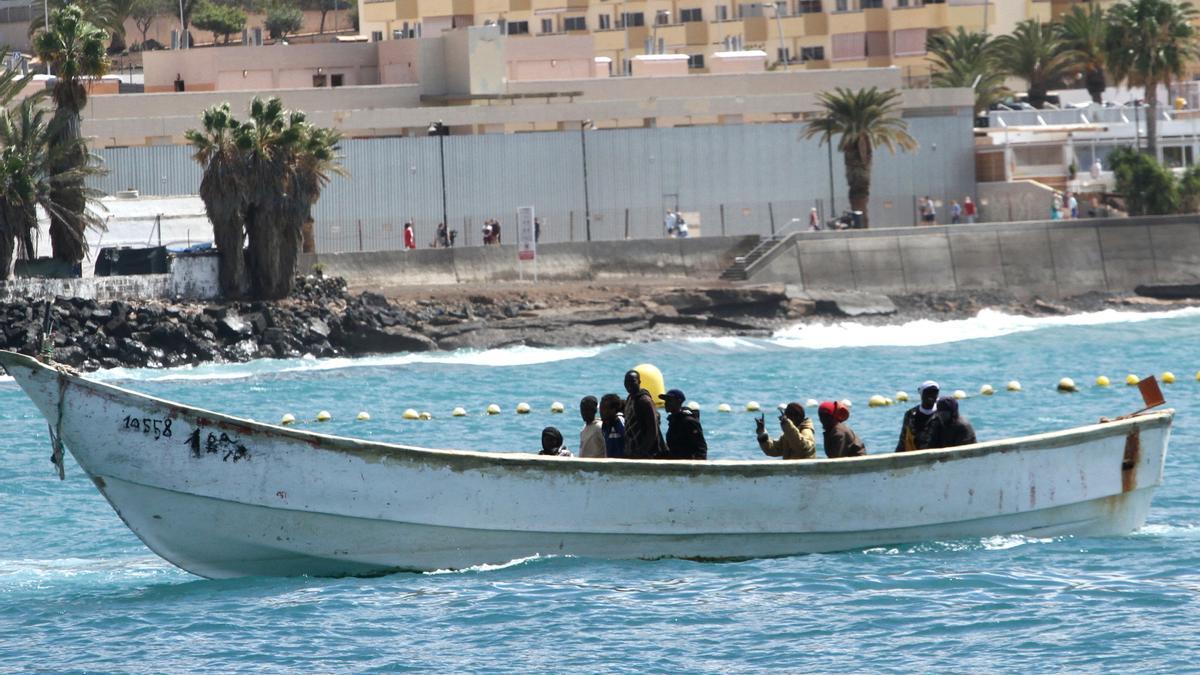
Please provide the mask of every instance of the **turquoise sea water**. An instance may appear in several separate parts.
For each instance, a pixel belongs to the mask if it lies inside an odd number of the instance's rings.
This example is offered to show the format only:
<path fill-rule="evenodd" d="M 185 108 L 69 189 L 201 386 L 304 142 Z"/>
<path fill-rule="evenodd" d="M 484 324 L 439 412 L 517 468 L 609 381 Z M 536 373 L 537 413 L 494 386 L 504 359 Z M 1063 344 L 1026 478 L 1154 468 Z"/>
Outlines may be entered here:
<path fill-rule="evenodd" d="M 1180 381 L 1164 390 L 1178 412 L 1164 479 L 1145 529 L 1127 537 L 1093 539 L 996 537 L 737 563 L 536 558 L 467 571 L 361 579 L 198 579 L 157 558 L 128 531 L 72 461 L 64 484 L 53 476 L 44 421 L 11 380 L 0 385 L 0 670 L 179 672 L 459 670 L 502 671 L 731 671 L 780 669 L 814 671 L 1187 671 L 1200 662 L 1200 461 L 1198 313 L 1186 312 L 1154 317 L 1110 314 L 1033 321 L 986 312 L 974 320 L 869 328 L 844 324 L 784 331 L 773 340 L 712 339 L 576 350 L 513 350 L 336 361 L 263 362 L 192 369 L 100 373 L 97 377 L 156 395 L 270 422 L 289 412 L 306 421 L 324 408 L 334 415 L 320 430 L 432 446 L 508 451 L 536 449 L 541 427 L 553 423 L 577 446 L 579 396 L 619 390 L 625 368 L 649 361 L 701 405 L 712 458 L 758 457 L 751 414 L 739 411 L 749 399 L 762 403 L 773 431 L 773 405 L 790 400 L 849 398 L 855 403 L 852 423 L 876 453 L 893 449 L 902 408 L 868 409 L 870 394 L 891 395 L 929 378 L 973 394 L 986 382 L 1001 390 L 993 397 L 973 396 L 961 404 L 983 440 L 1068 427 L 1139 408 L 1137 392 L 1120 384 L 1126 374 L 1175 373 Z M 1067 375 L 1084 387 L 1078 395 L 1057 394 L 1053 385 Z M 433 412 L 432 422 L 402 421 L 406 408 Z M 533 414 L 519 417 L 511 412 L 521 400 L 533 405 Z M 1090 386 L 1100 373 L 1117 383 L 1107 390 Z M 505 408 L 501 417 L 480 415 L 489 402 Z M 456 420 L 448 413 L 461 404 L 473 414 Z M 568 405 L 564 416 L 548 412 L 555 399 Z M 1022 381 L 1023 393 L 1002 391 L 1011 379 Z M 733 415 L 714 411 L 722 401 L 735 406 Z M 353 421 L 360 409 L 371 413 L 371 422 Z"/>

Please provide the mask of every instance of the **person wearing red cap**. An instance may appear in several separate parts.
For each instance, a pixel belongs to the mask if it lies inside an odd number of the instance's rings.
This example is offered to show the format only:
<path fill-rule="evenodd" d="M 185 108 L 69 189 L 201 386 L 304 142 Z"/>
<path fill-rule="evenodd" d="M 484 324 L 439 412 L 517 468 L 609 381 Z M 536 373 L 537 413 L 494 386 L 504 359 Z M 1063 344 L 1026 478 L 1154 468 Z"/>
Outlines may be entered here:
<path fill-rule="evenodd" d="M 761 449 L 767 456 L 780 457 L 785 460 L 810 459 L 815 457 L 815 440 L 812 421 L 806 418 L 804 408 L 799 402 L 788 403 L 779 419 L 782 433 L 779 439 L 772 441 L 765 429 L 765 417 L 761 416 L 755 420 L 757 437 Z"/>
<path fill-rule="evenodd" d="M 851 457 L 866 455 L 866 446 L 857 434 L 845 423 L 850 414 L 850 409 L 834 401 L 825 401 L 820 404 L 818 411 L 818 416 L 823 427 L 823 440 L 825 455 L 830 458 Z"/>

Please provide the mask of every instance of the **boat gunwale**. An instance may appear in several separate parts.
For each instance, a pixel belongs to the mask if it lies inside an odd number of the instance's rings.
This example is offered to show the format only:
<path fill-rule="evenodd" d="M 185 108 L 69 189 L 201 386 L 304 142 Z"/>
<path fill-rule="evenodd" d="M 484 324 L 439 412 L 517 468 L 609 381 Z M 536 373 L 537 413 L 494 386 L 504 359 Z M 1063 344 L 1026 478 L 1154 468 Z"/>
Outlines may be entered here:
<path fill-rule="evenodd" d="M 93 394 L 127 405 L 164 407 L 200 426 L 213 426 L 249 435 L 272 436 L 301 443 L 319 450 L 357 456 L 365 461 L 410 460 L 442 464 L 454 470 L 507 469 L 533 469 L 575 473 L 593 471 L 607 474 L 666 475 L 721 474 L 760 477 L 795 474 L 854 474 L 901 469 L 1018 451 L 1051 450 L 1118 435 L 1130 429 L 1154 429 L 1171 426 L 1175 411 L 1171 409 L 1145 413 L 1129 418 L 1018 437 L 994 440 L 953 448 L 870 454 L 858 457 L 809 459 L 794 461 L 770 461 L 759 459 L 683 460 L 559 457 L 517 452 L 496 452 L 418 447 L 289 428 L 183 404 L 125 388 L 88 379 L 42 363 L 29 356 L 0 349 L 0 365 L 26 368 L 34 372 L 49 372 Z"/>

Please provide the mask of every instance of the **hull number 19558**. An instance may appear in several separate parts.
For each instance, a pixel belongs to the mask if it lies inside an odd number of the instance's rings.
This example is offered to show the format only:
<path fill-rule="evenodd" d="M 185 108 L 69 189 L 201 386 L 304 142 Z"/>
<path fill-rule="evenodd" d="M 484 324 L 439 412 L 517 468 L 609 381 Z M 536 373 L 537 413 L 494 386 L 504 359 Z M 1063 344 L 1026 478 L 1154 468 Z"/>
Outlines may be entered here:
<path fill-rule="evenodd" d="M 172 437 L 172 420 L 169 418 L 158 419 L 146 417 L 147 418 L 141 418 L 130 416 L 126 416 L 123 421 L 122 430 L 139 431 L 146 435 L 152 435 L 155 440 Z"/>

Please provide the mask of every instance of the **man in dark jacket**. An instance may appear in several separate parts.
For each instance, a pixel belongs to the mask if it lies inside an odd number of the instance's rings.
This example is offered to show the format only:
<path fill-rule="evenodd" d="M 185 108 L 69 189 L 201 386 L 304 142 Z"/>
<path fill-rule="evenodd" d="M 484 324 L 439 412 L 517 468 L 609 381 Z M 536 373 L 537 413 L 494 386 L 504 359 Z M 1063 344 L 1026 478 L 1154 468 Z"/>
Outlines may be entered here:
<path fill-rule="evenodd" d="M 866 448 L 864 443 L 852 429 L 845 424 L 851 411 L 835 401 L 826 401 L 821 403 L 818 409 L 818 415 L 824 431 L 823 436 L 824 451 L 827 457 L 832 458 L 861 456 L 866 454 Z"/>
<path fill-rule="evenodd" d="M 937 410 L 930 426 L 930 448 L 949 448 L 977 443 L 973 427 L 965 417 L 959 414 L 959 408 L 958 401 L 950 396 L 937 400 Z"/>
<path fill-rule="evenodd" d="M 623 458 L 625 446 L 624 438 L 625 434 L 624 420 L 622 411 L 623 403 L 622 399 L 615 393 L 604 394 L 599 403 L 599 412 L 601 419 L 601 431 L 605 442 L 606 456 L 610 458 Z"/>
<path fill-rule="evenodd" d="M 903 424 L 899 440 L 895 452 L 901 452 L 925 449 L 929 447 L 929 439 L 930 425 L 936 412 L 939 387 L 937 383 L 931 380 L 923 383 L 918 389 L 920 393 L 920 403 L 907 411 L 904 417 Z"/>
<path fill-rule="evenodd" d="M 683 404 L 686 398 L 681 390 L 672 389 L 658 397 L 664 401 L 668 415 L 668 430 L 666 436 L 667 458 L 685 460 L 703 460 L 707 458 L 707 446 L 702 427 L 697 416 L 691 411 L 684 408 Z"/>
<path fill-rule="evenodd" d="M 637 370 L 630 370 L 625 374 L 624 385 L 628 395 L 624 406 L 625 421 L 625 458 L 630 459 L 657 459 L 665 454 L 665 442 L 662 436 L 659 417 L 653 399 L 648 391 L 641 386 L 640 375 Z"/>

